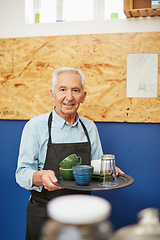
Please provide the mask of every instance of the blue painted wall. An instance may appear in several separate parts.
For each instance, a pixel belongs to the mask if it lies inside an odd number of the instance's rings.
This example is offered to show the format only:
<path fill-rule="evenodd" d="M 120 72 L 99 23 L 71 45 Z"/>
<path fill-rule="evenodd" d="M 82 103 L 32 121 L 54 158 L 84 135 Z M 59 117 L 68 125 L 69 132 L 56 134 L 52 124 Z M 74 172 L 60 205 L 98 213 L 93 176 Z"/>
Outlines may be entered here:
<path fill-rule="evenodd" d="M 160 124 L 124 123 L 103 123 L 97 122 L 96 124 L 98 128 L 103 147 L 104 153 L 112 153 L 116 155 L 116 164 L 124 170 L 126 174 L 133 176 L 135 180 L 133 184 L 127 187 L 120 189 L 108 191 L 103 191 L 93 192 L 92 194 L 106 198 L 112 205 L 111 221 L 116 229 L 137 222 L 137 213 L 141 210 L 148 207 L 154 207 L 160 209 L 160 148 L 159 144 L 160 136 Z M 0 179 L 1 187 L 0 210 L 0 237 L 4 240 L 12 239 L 21 240 L 25 239 L 26 207 L 28 201 L 29 195 L 28 191 L 21 188 L 16 184 L 14 175 L 16 169 L 19 146 L 22 130 L 26 121 L 8 120 L 0 120 Z"/>

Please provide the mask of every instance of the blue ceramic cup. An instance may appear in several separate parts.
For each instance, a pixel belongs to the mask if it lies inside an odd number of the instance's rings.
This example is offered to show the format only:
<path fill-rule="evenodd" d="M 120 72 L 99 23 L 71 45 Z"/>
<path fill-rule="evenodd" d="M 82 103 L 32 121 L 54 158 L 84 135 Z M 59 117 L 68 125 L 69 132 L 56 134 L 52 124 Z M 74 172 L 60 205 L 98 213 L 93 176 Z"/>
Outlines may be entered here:
<path fill-rule="evenodd" d="M 72 169 L 73 173 L 73 176 L 78 186 L 79 185 L 84 186 L 89 185 L 90 182 L 92 178 L 93 172 L 94 167 L 93 166 L 85 165 L 76 165 L 78 166 L 74 166 Z"/>

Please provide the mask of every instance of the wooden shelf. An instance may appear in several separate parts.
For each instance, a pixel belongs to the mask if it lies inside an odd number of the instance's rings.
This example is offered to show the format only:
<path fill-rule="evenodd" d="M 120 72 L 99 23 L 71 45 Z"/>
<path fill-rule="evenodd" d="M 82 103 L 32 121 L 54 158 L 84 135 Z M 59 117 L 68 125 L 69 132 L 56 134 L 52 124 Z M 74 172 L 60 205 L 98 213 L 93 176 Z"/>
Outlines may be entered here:
<path fill-rule="evenodd" d="M 140 1 L 136 0 L 124 0 L 124 12 L 127 18 L 131 18 L 144 17 L 151 17 L 160 16 L 160 8 L 151 8 L 151 1 L 149 0 L 144 0 Z"/>
<path fill-rule="evenodd" d="M 150 16 L 148 17 L 160 16 L 160 8 L 146 8 L 142 9 L 129 9 L 124 11 L 125 14 L 127 18 L 130 18 L 135 17 L 133 18 L 140 17 L 146 17 Z"/>

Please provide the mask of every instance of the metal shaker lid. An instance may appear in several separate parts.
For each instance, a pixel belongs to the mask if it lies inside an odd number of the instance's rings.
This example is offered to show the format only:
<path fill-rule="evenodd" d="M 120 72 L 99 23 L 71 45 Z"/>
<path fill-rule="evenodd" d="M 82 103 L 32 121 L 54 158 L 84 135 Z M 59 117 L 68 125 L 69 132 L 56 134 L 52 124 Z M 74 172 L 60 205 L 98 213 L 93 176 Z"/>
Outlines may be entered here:
<path fill-rule="evenodd" d="M 138 224 L 127 226 L 118 230 L 114 235 L 112 239 L 113 240 L 159 240 L 160 238 L 160 227 L 159 216 L 159 212 L 157 209 L 153 208 L 147 208 L 138 213 L 138 216 L 139 220 Z"/>

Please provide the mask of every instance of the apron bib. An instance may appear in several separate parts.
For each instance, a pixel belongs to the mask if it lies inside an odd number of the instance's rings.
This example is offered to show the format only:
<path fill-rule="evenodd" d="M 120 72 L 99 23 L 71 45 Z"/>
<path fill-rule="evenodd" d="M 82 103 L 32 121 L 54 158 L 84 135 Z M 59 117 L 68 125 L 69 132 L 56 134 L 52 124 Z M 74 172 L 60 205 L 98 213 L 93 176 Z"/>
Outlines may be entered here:
<path fill-rule="evenodd" d="M 43 170 L 53 170 L 55 173 L 57 178 L 60 179 L 59 167 L 59 163 L 66 157 L 74 153 L 82 158 L 82 165 L 90 165 L 91 159 L 91 146 L 90 141 L 87 130 L 82 121 L 80 119 L 80 122 L 86 135 L 87 142 L 74 143 L 52 143 L 51 136 L 52 113 L 50 113 L 48 123 L 49 137 L 47 151 L 46 158 Z M 27 223 L 26 240 L 38 240 L 38 237 L 36 237 L 35 232 L 36 231 L 38 232 L 43 224 L 47 220 L 46 206 L 49 200 L 59 196 L 71 194 L 89 194 L 91 192 L 66 189 L 62 189 L 53 191 L 49 191 L 44 188 L 43 187 L 42 192 L 38 192 L 34 190 L 30 191 L 31 193 L 31 198 L 28 204 L 27 209 Z"/>

